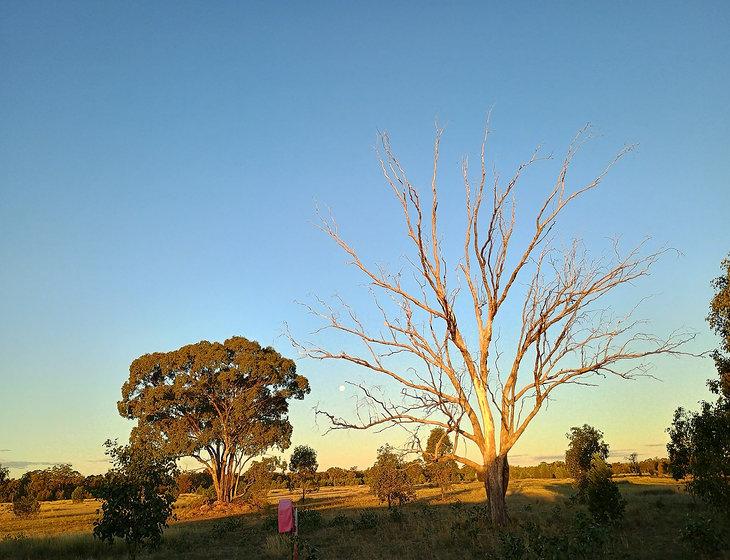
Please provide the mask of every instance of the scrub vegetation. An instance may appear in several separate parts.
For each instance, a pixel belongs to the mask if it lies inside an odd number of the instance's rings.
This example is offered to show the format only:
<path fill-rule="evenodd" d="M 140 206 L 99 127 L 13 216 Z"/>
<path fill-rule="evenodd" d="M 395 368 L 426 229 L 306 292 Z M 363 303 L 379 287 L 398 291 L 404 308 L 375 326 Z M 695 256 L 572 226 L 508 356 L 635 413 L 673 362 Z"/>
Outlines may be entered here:
<path fill-rule="evenodd" d="M 536 479 L 512 480 L 506 498 L 511 521 L 501 530 L 490 523 L 483 502 L 483 485 L 479 482 L 454 484 L 441 499 L 441 488 L 423 485 L 417 489 L 415 501 L 390 510 L 365 486 L 323 487 L 300 504 L 300 558 L 340 559 L 345 558 L 550 558 L 730 558 L 718 542 L 716 547 L 705 537 L 729 532 L 730 523 L 712 518 L 712 511 L 686 491 L 683 484 L 666 477 L 627 477 L 615 479 L 627 506 L 623 521 L 615 524 L 595 523 L 587 507 L 570 498 L 576 493 L 572 480 Z M 290 539 L 278 535 L 274 524 L 275 504 L 284 496 L 298 500 L 301 492 L 278 489 L 269 493 L 269 506 L 262 510 L 209 512 L 199 515 L 200 497 L 194 494 L 181 495 L 174 506 L 178 520 L 171 523 L 158 549 L 139 553 L 139 559 L 290 558 Z M 0 505 L 0 557 L 16 559 L 49 559 L 126 558 L 127 550 L 121 543 L 112 547 L 92 538 L 91 531 L 99 501 L 59 501 L 42 503 L 38 517 L 23 519 L 14 517 L 8 504 Z M 697 541 L 711 549 L 699 550 Z"/>

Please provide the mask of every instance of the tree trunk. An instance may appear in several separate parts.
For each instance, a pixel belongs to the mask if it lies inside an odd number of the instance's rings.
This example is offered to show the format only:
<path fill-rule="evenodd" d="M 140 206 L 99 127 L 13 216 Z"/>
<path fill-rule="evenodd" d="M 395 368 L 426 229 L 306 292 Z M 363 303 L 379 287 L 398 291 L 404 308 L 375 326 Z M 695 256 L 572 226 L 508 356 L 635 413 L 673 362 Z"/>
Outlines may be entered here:
<path fill-rule="evenodd" d="M 492 463 L 485 465 L 486 470 L 485 487 L 487 498 L 489 503 L 491 520 L 495 525 L 504 526 L 508 521 L 508 516 L 506 506 L 506 494 L 509 477 L 509 468 L 506 456 L 498 456 Z"/>
<path fill-rule="evenodd" d="M 217 501 L 224 503 L 228 503 L 232 500 L 233 487 L 231 483 L 230 477 L 226 471 L 221 469 L 214 471 L 209 471 L 212 477 L 214 488 L 216 492 Z"/>

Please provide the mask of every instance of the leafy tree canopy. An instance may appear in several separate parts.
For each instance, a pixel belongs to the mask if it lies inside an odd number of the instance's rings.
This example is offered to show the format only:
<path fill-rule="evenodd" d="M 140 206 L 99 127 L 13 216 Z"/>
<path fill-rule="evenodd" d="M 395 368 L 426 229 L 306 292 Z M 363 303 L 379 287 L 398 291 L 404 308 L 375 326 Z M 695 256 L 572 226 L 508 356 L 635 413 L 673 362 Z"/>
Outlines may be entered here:
<path fill-rule="evenodd" d="M 675 412 L 673 422 L 669 429 L 670 442 L 667 446 L 672 474 L 677 480 L 691 474 L 691 479 L 687 485 L 689 491 L 711 504 L 730 518 L 730 257 L 722 262 L 723 274 L 712 282 L 716 292 L 710 303 L 709 325 L 721 338 L 721 347 L 714 352 L 713 356 L 719 377 L 708 381 L 709 390 L 718 397 L 715 402 L 701 401 L 699 412 L 691 412 L 679 407 Z"/>
<path fill-rule="evenodd" d="M 716 292 L 710 303 L 710 313 L 707 318 L 710 326 L 721 339 L 721 349 L 716 350 L 713 354 L 720 380 L 710 380 L 708 383 L 713 393 L 723 395 L 726 399 L 730 399 L 730 267 L 730 256 L 722 262 L 723 275 L 713 280 L 712 284 Z"/>
<path fill-rule="evenodd" d="M 97 491 L 97 495 L 102 501 L 101 516 L 94 524 L 93 536 L 111 544 L 116 539 L 121 539 L 126 543 L 130 559 L 134 559 L 139 549 L 143 547 L 154 548 L 158 546 L 173 510 L 176 468 L 174 459 L 161 453 L 159 449 L 149 445 L 137 445 L 119 446 L 108 440 L 105 445 L 113 466 L 104 477 L 103 483 Z"/>
<path fill-rule="evenodd" d="M 416 497 L 413 483 L 407 473 L 402 460 L 394 451 L 391 445 L 387 444 L 378 449 L 377 461 L 369 471 L 369 483 L 372 493 L 376 495 L 382 503 L 387 501 L 389 509 L 396 501 L 400 506 Z"/>
<path fill-rule="evenodd" d="M 591 465 L 586 475 L 586 500 L 589 510 L 595 519 L 600 522 L 616 521 L 623 518 L 626 503 L 621 496 L 618 486 L 611 480 L 612 474 L 610 467 L 600 453 L 595 453 L 591 460 Z"/>
<path fill-rule="evenodd" d="M 293 474 L 297 484 L 302 489 L 302 500 L 305 497 L 307 489 L 313 490 L 317 488 L 316 479 L 316 474 L 318 466 L 316 451 L 312 447 L 305 445 L 299 445 L 294 450 L 290 459 L 289 468 Z"/>
<path fill-rule="evenodd" d="M 443 428 L 439 427 L 432 429 L 429 435 L 424 453 L 424 460 L 428 462 L 431 461 L 437 461 L 443 456 L 451 454 L 453 450 L 453 445 L 449 436 Z"/>
<path fill-rule="evenodd" d="M 318 467 L 317 456 L 316 452 L 312 447 L 305 445 L 299 445 L 294 450 L 291 457 L 289 467 L 291 471 L 296 473 L 301 471 L 316 472 Z"/>
<path fill-rule="evenodd" d="M 586 479 L 595 455 L 605 461 L 608 457 L 610 447 L 603 440 L 603 433 L 592 426 L 585 424 L 581 427 L 572 427 L 566 436 L 569 440 L 569 445 L 565 455 L 566 468 L 577 484 L 579 498 L 584 499 Z"/>
<path fill-rule="evenodd" d="M 141 356 L 131 363 L 129 378 L 122 388 L 122 399 L 118 404 L 120 415 L 139 421 L 133 433 L 133 440 L 155 441 L 165 453 L 177 456 L 191 456 L 200 462 L 211 474 L 218 499 L 229 502 L 234 496 L 236 483 L 245 465 L 254 457 L 273 447 L 287 449 L 293 429 L 288 419 L 288 400 L 301 399 L 310 391 L 308 380 L 297 373 L 294 361 L 284 357 L 271 347 L 261 347 L 257 342 L 241 337 L 232 337 L 223 343 L 203 341 L 166 353 L 158 352 Z"/>

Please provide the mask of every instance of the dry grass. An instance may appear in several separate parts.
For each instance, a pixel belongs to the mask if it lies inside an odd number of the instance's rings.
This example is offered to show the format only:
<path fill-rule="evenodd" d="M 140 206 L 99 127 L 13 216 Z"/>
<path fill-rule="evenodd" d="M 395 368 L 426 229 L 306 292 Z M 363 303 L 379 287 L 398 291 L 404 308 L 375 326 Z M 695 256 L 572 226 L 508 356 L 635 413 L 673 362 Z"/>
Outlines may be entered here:
<path fill-rule="evenodd" d="M 420 488 L 416 503 L 403 507 L 400 516 L 393 516 L 363 487 L 324 488 L 308 497 L 299 511 L 316 510 L 308 527 L 302 524 L 302 537 L 310 545 L 300 557 L 304 560 L 314 547 L 318 559 L 417 559 L 506 558 L 516 541 L 530 539 L 536 534 L 544 534 L 548 538 L 569 540 L 576 532 L 575 523 L 577 507 L 570 504 L 571 486 L 566 480 L 516 480 L 511 483 L 508 500 L 512 523 L 506 533 L 490 526 L 482 508 L 484 489 L 479 483 L 454 486 L 443 501 L 437 488 Z M 628 504 L 625 521 L 607 537 L 601 533 L 584 538 L 605 539 L 603 544 L 588 544 L 591 558 L 680 559 L 699 556 L 679 543 L 678 537 L 688 514 L 701 514 L 705 509 L 685 493 L 682 485 L 670 479 L 626 478 L 617 481 Z M 275 504 L 283 497 L 300 498 L 298 492 L 274 491 L 270 496 L 271 507 L 265 512 L 181 520 L 173 523 L 166 533 L 162 548 L 142 557 L 152 559 L 190 558 L 202 560 L 256 558 L 283 559 L 288 557 L 290 544 L 287 539 L 277 535 L 271 522 Z M 7 505 L 0 506 L 0 538 L 26 536 L 0 542 L 0 558 L 78 560 L 96 558 L 124 558 L 124 548 L 106 546 L 94 541 L 90 534 L 97 503 L 91 500 L 78 505 L 69 501 L 44 503 L 39 516 L 28 521 L 14 518 Z M 175 504 L 181 518 L 195 511 L 195 496 L 185 495 Z"/>
<path fill-rule="evenodd" d="M 86 500 L 82 503 L 73 503 L 70 499 L 51 502 L 43 502 L 38 517 L 23 519 L 15 517 L 12 512 L 12 504 L 0 504 L 0 538 L 10 535 L 14 536 L 20 534 L 31 536 L 66 534 L 90 531 L 99 505 L 96 500 Z"/>

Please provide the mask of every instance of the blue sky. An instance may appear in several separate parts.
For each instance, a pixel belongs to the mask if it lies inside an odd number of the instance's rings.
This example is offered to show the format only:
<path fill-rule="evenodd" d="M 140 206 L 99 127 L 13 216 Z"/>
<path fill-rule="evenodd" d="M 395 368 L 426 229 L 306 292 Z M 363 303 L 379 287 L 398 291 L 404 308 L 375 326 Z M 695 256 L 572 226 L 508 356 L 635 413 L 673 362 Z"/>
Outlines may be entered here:
<path fill-rule="evenodd" d="M 428 177 L 435 118 L 447 126 L 442 156 L 445 225 L 458 231 L 463 197 L 458 175 L 461 156 L 477 156 L 485 113 L 493 106 L 492 157 L 505 175 L 538 144 L 559 156 L 575 132 L 590 120 L 597 135 L 575 164 L 578 179 L 596 172 L 626 142 L 640 145 L 611 174 L 602 188 L 573 208 L 562 228 L 600 252 L 614 234 L 629 246 L 649 236 L 654 247 L 672 246 L 682 253 L 662 259 L 649 278 L 617 296 L 618 308 L 652 295 L 641 311 L 659 334 L 680 326 L 700 332 L 691 350 L 700 351 L 716 345 L 704 322 L 712 279 L 730 246 L 727 211 L 730 200 L 730 78 L 730 9 L 726 2 L 589 4 L 564 2 L 536 7 L 531 3 L 371 3 L 357 7 L 336 3 L 166 3 L 4 2 L 0 10 L 0 462 L 22 469 L 63 460 L 88 473 L 105 470 L 101 443 L 108 437 L 126 437 L 131 426 L 117 415 L 115 405 L 130 362 L 140 354 L 241 334 L 295 355 L 282 333 L 283 322 L 303 337 L 317 326 L 296 301 L 341 294 L 358 307 L 369 305 L 361 280 L 316 226 L 316 205 L 331 206 L 346 235 L 377 261 L 396 264 L 405 248 L 398 235 L 397 209 L 382 182 L 373 148 L 378 130 L 388 130 L 402 162 L 416 183 Z M 587 422 L 602 428 L 617 454 L 635 449 L 644 455 L 662 454 L 672 410 L 707 396 L 704 381 L 714 373 L 709 360 L 657 360 L 653 373 L 659 380 L 607 381 L 596 389 L 565 392 L 530 428 L 513 455 L 518 464 L 562 454 L 568 427 Z M 345 412 L 352 396 L 336 389 L 345 379 L 360 376 L 352 368 L 301 361 L 298 368 L 311 379 L 313 394 L 291 408 L 295 443 L 306 442 L 320 450 L 320 465 L 369 465 L 381 441 L 399 442 L 400 434 L 322 434 L 311 409 L 318 403 Z M 527 205 L 555 170 L 549 164 L 527 179 Z"/>

